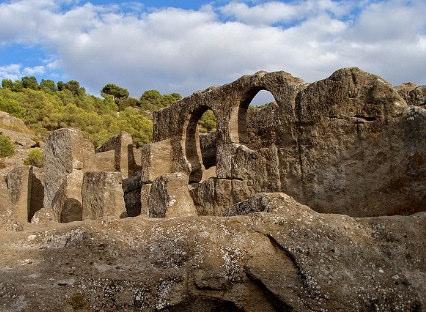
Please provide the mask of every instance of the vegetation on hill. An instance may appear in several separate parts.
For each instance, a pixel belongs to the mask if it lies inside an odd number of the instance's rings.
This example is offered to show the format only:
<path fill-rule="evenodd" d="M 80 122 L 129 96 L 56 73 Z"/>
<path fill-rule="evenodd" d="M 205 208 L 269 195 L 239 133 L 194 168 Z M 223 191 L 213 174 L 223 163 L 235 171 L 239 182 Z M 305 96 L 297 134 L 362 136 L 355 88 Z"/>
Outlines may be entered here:
<path fill-rule="evenodd" d="M 0 91 L 0 110 L 22 119 L 38 136 L 43 137 L 50 131 L 64 127 L 73 127 L 82 130 L 95 145 L 99 146 L 113 136 L 123 131 L 128 132 L 139 146 L 151 141 L 152 131 L 152 112 L 162 109 L 181 99 L 180 95 L 176 93 L 168 94 L 163 94 L 155 90 L 146 90 L 138 100 L 129 96 L 128 90 L 112 83 L 106 84 L 101 91 L 102 98 L 87 94 L 85 89 L 81 87 L 78 81 L 72 80 L 65 83 L 60 81 L 56 83 L 51 80 L 42 80 L 39 84 L 35 77 L 24 77 L 20 80 L 14 81 L 6 79 L 2 80 Z M 211 116 L 199 123 L 206 129 L 215 128 L 215 121 Z"/>

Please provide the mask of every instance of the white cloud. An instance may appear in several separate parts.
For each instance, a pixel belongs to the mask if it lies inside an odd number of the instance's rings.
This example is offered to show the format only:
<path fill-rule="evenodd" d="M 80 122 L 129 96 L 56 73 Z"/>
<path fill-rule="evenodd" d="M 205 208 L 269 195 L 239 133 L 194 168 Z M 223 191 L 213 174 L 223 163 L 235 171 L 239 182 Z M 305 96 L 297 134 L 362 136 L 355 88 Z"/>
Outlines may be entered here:
<path fill-rule="evenodd" d="M 48 70 L 60 67 L 68 77 L 79 80 L 92 91 L 97 91 L 107 82 L 112 81 L 127 87 L 136 95 L 148 88 L 181 92 L 185 94 L 210 85 L 228 82 L 242 75 L 260 70 L 285 70 L 310 81 L 324 78 L 337 68 L 347 66 L 357 66 L 376 73 L 395 83 L 411 80 L 426 84 L 426 25 L 423 18 L 426 14 L 426 8 L 423 0 L 402 1 L 398 0 L 383 1 L 372 3 L 356 2 L 361 14 L 352 14 L 354 1 L 309 0 L 286 3 L 275 1 L 249 6 L 242 2 L 232 2 L 222 7 L 206 6 L 199 10 L 188 10 L 167 8 L 150 11 L 124 13 L 115 7 L 101 6 L 89 4 L 77 4 L 63 11 L 57 1 L 41 0 L 18 0 L 0 4 L 0 43 L 23 42 L 41 44 L 56 57 L 45 66 Z M 284 28 L 275 23 L 287 23 Z M 22 74 L 26 70 L 21 68 L 17 72 Z M 0 76 L 6 69 L 0 67 Z"/>
<path fill-rule="evenodd" d="M 295 1 L 287 3 L 276 1 L 267 2 L 252 6 L 240 1 L 233 1 L 221 8 L 221 12 L 225 15 L 232 17 L 238 21 L 251 24 L 272 24 L 280 22 L 292 22 L 305 19 L 311 16 L 328 12 L 340 16 L 349 12 L 354 5 L 347 2 L 340 2 L 329 0 L 307 0 L 303 1 Z"/>
<path fill-rule="evenodd" d="M 32 76 L 38 74 L 43 74 L 45 71 L 45 67 L 43 66 L 27 67 L 23 67 L 22 65 L 18 64 L 11 64 L 4 66 L 0 66 L 0 79 L 10 79 L 15 80 L 19 79 L 24 76 Z"/>

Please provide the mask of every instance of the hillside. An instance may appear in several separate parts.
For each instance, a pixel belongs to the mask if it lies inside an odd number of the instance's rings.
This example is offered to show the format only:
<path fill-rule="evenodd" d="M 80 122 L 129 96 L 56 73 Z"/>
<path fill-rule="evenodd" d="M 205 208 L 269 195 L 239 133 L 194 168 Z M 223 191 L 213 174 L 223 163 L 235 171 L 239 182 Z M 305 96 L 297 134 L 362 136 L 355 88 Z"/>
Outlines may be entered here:
<path fill-rule="evenodd" d="M 107 84 L 101 91 L 102 97 L 97 97 L 86 93 L 85 89 L 76 81 L 70 81 L 66 83 L 60 82 L 56 83 L 50 80 L 43 80 L 39 83 L 34 77 L 24 77 L 19 81 L 3 80 L 0 90 L 0 111 L 6 112 L 15 117 L 22 119 L 25 123 L 34 133 L 37 139 L 43 139 L 49 131 L 65 127 L 78 128 L 98 147 L 115 135 L 123 131 L 127 132 L 132 135 L 134 142 L 140 146 L 151 141 L 152 137 L 152 112 L 159 110 L 181 99 L 180 95 L 176 93 L 168 94 L 162 94 L 158 91 L 154 90 L 145 91 L 139 99 L 131 98 L 127 90 L 114 84 Z M 205 121 L 207 127 L 214 127 L 214 120 L 212 125 L 212 116 L 206 116 Z"/>

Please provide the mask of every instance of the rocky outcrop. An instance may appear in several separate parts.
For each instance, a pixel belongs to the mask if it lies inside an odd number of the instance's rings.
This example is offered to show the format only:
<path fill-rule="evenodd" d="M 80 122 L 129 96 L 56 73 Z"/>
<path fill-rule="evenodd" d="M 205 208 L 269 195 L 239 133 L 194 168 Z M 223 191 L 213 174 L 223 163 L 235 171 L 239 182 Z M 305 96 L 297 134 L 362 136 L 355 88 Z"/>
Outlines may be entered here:
<path fill-rule="evenodd" d="M 425 107 L 426 105 L 426 86 L 418 86 L 414 83 L 408 82 L 395 87 L 397 91 L 404 99 L 407 103 L 409 105 L 420 106 Z"/>
<path fill-rule="evenodd" d="M 15 232 L 0 236 L 0 308 L 6 311 L 128 311 L 140 310 L 159 311 L 421 311 L 426 304 L 425 273 L 425 257 L 426 213 L 409 216 L 377 217 L 359 219 L 341 215 L 319 214 L 284 194 L 263 194 L 263 210 L 271 211 L 227 218 L 207 217 L 174 218 L 165 220 L 140 218 L 131 218 L 124 220 L 58 225 L 50 231 L 33 224 L 25 233 Z M 258 210 L 256 202 L 251 209 Z"/>
<path fill-rule="evenodd" d="M 380 77 L 364 72 L 357 68 L 345 68 L 337 71 L 325 80 L 307 84 L 285 72 L 268 73 L 260 72 L 250 76 L 245 76 L 232 83 L 198 92 L 154 114 L 154 142 L 146 148 L 153 155 L 167 155 L 167 161 L 147 162 L 145 171 L 156 172 L 155 177 L 174 172 L 182 172 L 189 175 L 190 190 L 198 210 L 205 214 L 226 215 L 235 204 L 258 192 L 286 192 L 319 212 L 340 213 L 355 216 L 374 216 L 412 213 L 425 210 L 426 159 L 425 111 L 422 105 L 406 100 L 413 98 L 419 103 L 422 93 L 416 89 L 400 93 Z M 217 129 L 212 141 L 209 136 L 198 136 L 197 123 L 206 110 L 212 110 L 217 119 Z M 248 109 L 249 103 L 260 90 L 268 90 L 274 97 L 276 101 L 258 109 Z M 152 182 L 153 178 L 147 177 L 146 181 Z M 235 187 L 238 180 L 241 187 Z"/>

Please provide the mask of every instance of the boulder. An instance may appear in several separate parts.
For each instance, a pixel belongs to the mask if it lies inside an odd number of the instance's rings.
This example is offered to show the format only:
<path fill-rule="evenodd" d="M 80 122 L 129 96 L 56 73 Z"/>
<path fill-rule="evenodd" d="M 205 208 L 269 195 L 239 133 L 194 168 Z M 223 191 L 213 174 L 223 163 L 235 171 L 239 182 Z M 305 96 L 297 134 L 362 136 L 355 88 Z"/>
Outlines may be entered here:
<path fill-rule="evenodd" d="M 47 224 L 52 222 L 56 222 L 57 220 L 56 218 L 53 210 L 48 208 L 41 208 L 35 212 L 31 220 L 31 223 L 36 224 Z"/>
<path fill-rule="evenodd" d="M 248 180 L 232 179 L 221 179 L 213 177 L 199 183 L 190 184 L 190 193 L 199 215 L 222 216 L 229 216 L 233 214 L 232 207 L 239 202 L 244 200 L 256 193 L 255 187 Z"/>
<path fill-rule="evenodd" d="M 244 215 L 252 213 L 260 212 L 264 212 L 280 214 L 286 214 L 289 209 L 295 210 L 299 209 L 302 211 L 310 208 L 304 205 L 303 205 L 290 196 L 284 193 L 277 192 L 275 193 L 258 193 L 251 197 L 246 200 L 239 202 L 234 206 L 230 212 L 230 215 Z"/>

